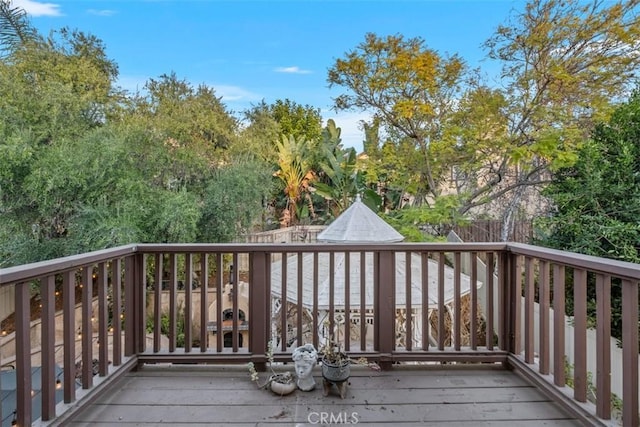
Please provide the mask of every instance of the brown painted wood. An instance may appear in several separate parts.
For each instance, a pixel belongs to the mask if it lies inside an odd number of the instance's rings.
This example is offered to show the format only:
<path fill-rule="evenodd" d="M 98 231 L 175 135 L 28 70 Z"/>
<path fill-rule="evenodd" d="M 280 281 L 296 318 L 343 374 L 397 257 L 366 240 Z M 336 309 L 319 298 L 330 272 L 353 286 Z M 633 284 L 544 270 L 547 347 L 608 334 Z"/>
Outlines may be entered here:
<path fill-rule="evenodd" d="M 611 377 L 609 373 L 611 372 L 611 276 L 597 273 L 596 278 L 596 320 L 597 324 L 596 345 L 597 349 L 596 360 L 596 391 L 597 395 L 596 404 L 596 413 L 600 418 L 607 419 L 611 419 Z"/>
<path fill-rule="evenodd" d="M 574 336 L 574 359 L 573 374 L 574 398 L 579 402 L 586 402 L 587 398 L 587 360 L 586 356 L 587 350 L 587 340 L 586 336 L 587 324 L 587 272 L 582 269 L 574 269 Z"/>
<path fill-rule="evenodd" d="M 40 291 L 42 310 L 42 321 L 41 325 L 42 339 L 41 349 L 42 365 L 42 419 L 46 421 L 54 418 L 56 413 L 55 408 L 55 389 L 57 378 L 55 378 L 55 325 L 54 321 L 55 313 L 55 275 L 50 275 L 41 281 L 41 291 Z"/>
<path fill-rule="evenodd" d="M 75 376 L 76 370 L 75 361 L 75 342 L 76 338 L 75 321 L 75 270 L 66 272 L 63 276 L 63 336 L 63 349 L 64 353 L 63 360 L 63 367 L 64 373 L 63 386 L 64 402 L 69 403 L 74 402 L 76 397 L 75 392 Z"/>
<path fill-rule="evenodd" d="M 82 295 L 81 322 L 82 360 L 82 388 L 86 390 L 93 386 L 93 342 L 92 319 L 93 315 L 92 311 L 93 283 L 93 279 L 92 275 L 93 271 L 93 266 L 85 266 L 82 271 L 82 281 L 80 285 Z"/>
<path fill-rule="evenodd" d="M 554 348 L 553 352 L 554 356 L 553 364 L 554 374 L 554 384 L 559 387 L 564 387 L 566 383 L 564 362 L 565 358 L 565 327 L 564 322 L 565 314 L 565 267 L 554 263 L 553 270 L 553 303 L 554 315 L 553 324 Z"/>
<path fill-rule="evenodd" d="M 549 263 L 546 261 L 541 261 L 539 267 L 540 274 L 539 295 L 539 307 L 540 305 L 539 322 L 540 333 L 539 342 L 539 372 L 544 375 L 550 374 L 550 344 L 549 340 L 550 334 L 550 326 L 549 322 L 550 310 L 550 274 Z"/>
<path fill-rule="evenodd" d="M 638 355 L 639 351 L 638 338 L 638 323 L 639 319 L 637 303 L 639 294 L 637 281 L 623 280 L 622 285 L 623 350 L 623 362 L 625 374 L 623 378 L 623 412 L 622 419 L 629 425 L 640 425 L 638 381 L 639 374 L 638 369 Z"/>

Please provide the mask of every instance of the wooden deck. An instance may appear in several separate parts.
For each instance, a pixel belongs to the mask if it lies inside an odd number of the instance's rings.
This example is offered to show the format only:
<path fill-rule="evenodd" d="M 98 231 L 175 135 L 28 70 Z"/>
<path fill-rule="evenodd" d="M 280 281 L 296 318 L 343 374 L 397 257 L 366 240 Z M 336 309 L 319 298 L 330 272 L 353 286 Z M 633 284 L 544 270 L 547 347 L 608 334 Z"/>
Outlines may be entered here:
<path fill-rule="evenodd" d="M 353 367 L 346 399 L 341 400 L 336 391 L 327 397 L 323 397 L 320 371 L 316 371 L 317 388 L 310 392 L 297 391 L 287 396 L 278 396 L 268 391 L 258 389 L 250 380 L 246 367 L 240 366 L 148 365 L 138 371 L 128 373 L 109 387 L 89 406 L 82 407 L 61 425 L 75 426 L 141 426 L 163 425 L 180 426 L 195 425 L 220 426 L 289 426 L 341 424 L 419 426 L 577 426 L 582 424 L 564 411 L 554 402 L 516 373 L 503 369 L 501 365 L 461 365 L 397 366 L 392 371 L 380 372 L 363 367 Z"/>

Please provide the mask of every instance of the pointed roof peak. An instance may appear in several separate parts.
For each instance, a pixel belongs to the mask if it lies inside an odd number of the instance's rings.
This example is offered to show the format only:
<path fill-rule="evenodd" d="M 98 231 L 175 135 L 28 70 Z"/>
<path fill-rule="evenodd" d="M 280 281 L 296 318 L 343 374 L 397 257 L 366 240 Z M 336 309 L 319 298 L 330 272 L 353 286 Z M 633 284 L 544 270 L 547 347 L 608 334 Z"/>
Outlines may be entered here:
<path fill-rule="evenodd" d="M 325 230 L 318 234 L 317 240 L 322 242 L 341 243 L 391 243 L 403 241 L 404 237 L 393 228 L 362 202 L 359 193 L 352 205 L 333 221 Z"/>

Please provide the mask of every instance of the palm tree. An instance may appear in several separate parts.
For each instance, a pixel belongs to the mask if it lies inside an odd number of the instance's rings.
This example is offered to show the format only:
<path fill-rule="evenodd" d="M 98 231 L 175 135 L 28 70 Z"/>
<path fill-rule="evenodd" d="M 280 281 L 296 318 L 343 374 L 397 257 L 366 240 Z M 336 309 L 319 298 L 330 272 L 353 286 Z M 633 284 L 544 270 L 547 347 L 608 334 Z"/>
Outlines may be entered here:
<path fill-rule="evenodd" d="M 20 47 L 30 41 L 36 40 L 37 36 L 37 32 L 31 25 L 28 19 L 26 11 L 20 7 L 12 7 L 11 0 L 0 0 L 0 59 L 5 58 Z"/>
<path fill-rule="evenodd" d="M 297 206 L 299 201 L 305 196 L 309 200 L 309 194 L 310 182 L 314 180 L 315 176 L 310 167 L 308 159 L 309 144 L 307 140 L 302 136 L 297 139 L 292 135 L 282 135 L 282 139 L 275 144 L 278 152 L 278 161 L 279 169 L 275 175 L 282 180 L 285 186 L 284 191 L 287 198 L 286 205 L 281 221 L 281 225 L 285 227 L 295 223 L 297 215 Z M 312 207 L 312 203 L 308 204 Z M 313 210 L 311 214 L 313 217 Z"/>

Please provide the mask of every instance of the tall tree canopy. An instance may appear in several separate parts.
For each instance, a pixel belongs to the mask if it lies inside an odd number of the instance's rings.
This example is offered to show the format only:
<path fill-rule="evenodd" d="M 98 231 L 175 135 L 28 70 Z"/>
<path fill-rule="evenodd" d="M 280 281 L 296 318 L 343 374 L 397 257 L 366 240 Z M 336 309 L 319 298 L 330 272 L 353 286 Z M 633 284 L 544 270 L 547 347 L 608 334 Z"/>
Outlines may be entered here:
<path fill-rule="evenodd" d="M 640 23 L 638 15 L 638 0 L 615 2 L 596 0 L 587 2 L 576 0 L 531 0 L 509 25 L 500 26 L 486 44 L 490 57 L 503 63 L 502 78 L 505 85 L 502 92 L 506 102 L 504 110 L 508 119 L 505 152 L 491 167 L 503 180 L 494 187 L 498 192 L 511 192 L 504 213 L 505 225 L 520 207 L 527 186 L 535 186 L 548 179 L 550 171 L 571 164 L 575 159 L 575 151 L 599 121 L 606 120 L 616 102 L 622 100 L 633 86 L 640 60 Z"/>
<path fill-rule="evenodd" d="M 542 237 L 538 243 L 555 248 L 632 262 L 640 262 L 640 225 L 638 221 L 640 214 L 640 91 L 636 90 L 627 102 L 616 109 L 608 123 L 596 126 L 592 139 L 578 150 L 578 160 L 572 167 L 562 168 L 555 175 L 552 183 L 545 191 L 545 195 L 553 202 L 547 215 L 538 219 L 537 223 L 541 230 Z"/>
<path fill-rule="evenodd" d="M 402 186 L 419 202 L 430 202 L 444 194 L 458 194 L 458 214 L 481 213 L 481 206 L 494 202 L 488 212 L 502 212 L 506 232 L 515 215 L 520 212 L 529 188 L 537 188 L 546 183 L 552 171 L 575 161 L 575 151 L 597 121 L 609 116 L 613 104 L 628 92 L 640 62 L 640 26 L 637 13 L 638 0 L 619 2 L 564 0 L 532 0 L 485 43 L 490 57 L 503 63 L 501 86 L 492 86 L 482 82 L 475 73 L 469 73 L 463 61 L 456 55 L 446 59 L 427 47 L 421 38 L 406 39 L 401 36 L 379 37 L 369 33 L 362 44 L 335 62 L 327 74 L 330 86 L 343 86 L 347 91 L 335 99 L 336 109 L 359 109 L 371 111 L 386 133 L 382 145 L 392 143 L 405 168 Z"/>
<path fill-rule="evenodd" d="M 540 237 L 536 243 L 558 249 L 636 263 L 640 262 L 640 152 L 640 91 L 636 90 L 627 101 L 616 109 L 608 123 L 597 124 L 590 139 L 577 151 L 578 159 L 573 166 L 558 170 L 551 185 L 545 190 L 545 195 L 553 202 L 547 214 L 536 221 Z M 617 279 L 612 281 L 612 335 L 620 339 L 622 327 L 621 310 L 621 282 Z M 587 286 L 589 315 L 595 320 L 596 286 Z M 573 294 L 570 287 L 566 292 L 569 313 L 572 309 Z"/>
<path fill-rule="evenodd" d="M 414 149 L 412 155 L 420 158 L 412 173 L 419 178 L 416 195 L 423 198 L 428 196 L 437 197 L 441 191 L 441 186 L 444 176 L 443 159 L 436 155 L 435 146 L 442 138 L 443 127 L 453 111 L 455 100 L 459 95 L 467 67 L 460 57 L 443 58 L 435 51 L 427 48 L 421 38 L 406 39 L 400 35 L 383 37 L 368 33 L 364 41 L 342 59 L 338 59 L 328 72 L 329 86 L 343 86 L 349 91 L 335 98 L 335 109 L 340 110 L 358 109 L 371 111 L 379 122 L 399 141 L 409 140 Z"/>

